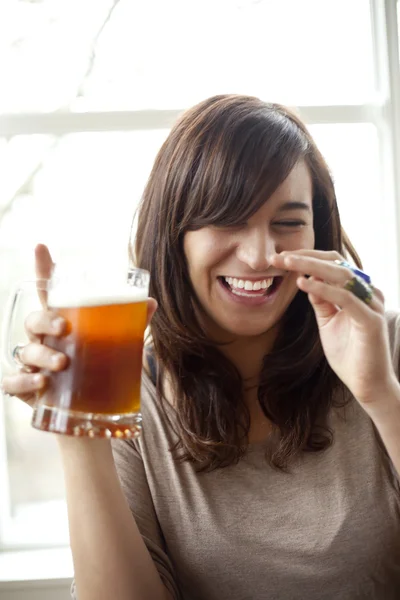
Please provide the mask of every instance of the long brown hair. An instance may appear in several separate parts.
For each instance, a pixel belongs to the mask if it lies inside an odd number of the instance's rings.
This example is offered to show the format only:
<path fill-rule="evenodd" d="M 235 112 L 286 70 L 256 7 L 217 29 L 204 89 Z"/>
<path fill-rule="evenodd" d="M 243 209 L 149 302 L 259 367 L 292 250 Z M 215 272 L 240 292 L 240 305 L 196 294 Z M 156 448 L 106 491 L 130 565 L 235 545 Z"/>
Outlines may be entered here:
<path fill-rule="evenodd" d="M 210 98 L 185 112 L 175 125 L 158 153 L 140 204 L 135 247 L 135 264 L 151 272 L 150 294 L 160 305 L 151 322 L 151 335 L 159 371 L 157 385 L 162 405 L 164 372 L 168 373 L 175 391 L 173 424 L 179 438 L 172 450 L 176 458 L 194 461 L 199 470 L 210 470 L 237 462 L 246 450 L 250 423 L 249 414 L 243 399 L 244 384 L 237 369 L 208 338 L 196 314 L 201 307 L 192 286 L 183 249 L 183 238 L 187 231 L 210 225 L 232 225 L 247 219 L 257 211 L 284 180 L 299 160 L 305 160 L 312 176 L 315 243 L 317 249 L 338 251 L 341 255 L 348 253 L 360 267 L 358 256 L 341 228 L 334 187 L 328 167 L 304 124 L 292 111 L 280 105 L 266 103 L 254 97 L 235 95 L 221 95 Z M 299 450 L 318 451 L 331 445 L 332 434 L 326 423 L 327 414 L 343 386 L 329 366 L 323 353 L 313 311 L 306 295 L 299 291 L 286 312 L 274 348 L 264 359 L 258 398 L 262 410 L 274 425 L 277 441 L 266 456 L 274 467 L 285 469 Z"/>

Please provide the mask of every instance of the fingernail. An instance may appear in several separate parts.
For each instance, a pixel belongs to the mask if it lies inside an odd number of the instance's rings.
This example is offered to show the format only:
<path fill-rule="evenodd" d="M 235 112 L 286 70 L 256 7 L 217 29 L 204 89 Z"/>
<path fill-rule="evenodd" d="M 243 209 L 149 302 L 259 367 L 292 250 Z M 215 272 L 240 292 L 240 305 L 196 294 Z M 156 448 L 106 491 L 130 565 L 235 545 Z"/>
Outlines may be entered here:
<path fill-rule="evenodd" d="M 52 328 L 55 333 L 61 333 L 62 330 L 64 326 L 65 321 L 64 320 L 62 317 L 58 317 L 52 321 Z"/>
<path fill-rule="evenodd" d="M 51 360 L 52 365 L 57 367 L 60 365 L 63 358 L 63 354 L 60 353 L 52 355 Z"/>

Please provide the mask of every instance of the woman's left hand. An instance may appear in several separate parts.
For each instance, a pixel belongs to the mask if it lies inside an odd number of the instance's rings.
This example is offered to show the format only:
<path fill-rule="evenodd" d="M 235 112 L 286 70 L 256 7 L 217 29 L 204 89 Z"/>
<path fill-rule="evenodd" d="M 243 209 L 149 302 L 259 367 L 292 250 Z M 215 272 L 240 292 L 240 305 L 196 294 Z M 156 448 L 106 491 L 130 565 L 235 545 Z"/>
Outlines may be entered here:
<path fill-rule="evenodd" d="M 392 364 L 384 306 L 384 298 L 382 293 L 374 287 L 372 300 L 368 304 L 343 287 L 355 275 L 349 268 L 336 264 L 334 260 L 345 260 L 335 251 L 299 250 L 292 252 L 283 252 L 274 256 L 271 261 L 274 266 L 298 273 L 297 286 L 307 294 L 315 313 L 324 352 L 331 367 L 359 402 L 370 407 L 381 399 L 389 390 L 400 389 Z"/>

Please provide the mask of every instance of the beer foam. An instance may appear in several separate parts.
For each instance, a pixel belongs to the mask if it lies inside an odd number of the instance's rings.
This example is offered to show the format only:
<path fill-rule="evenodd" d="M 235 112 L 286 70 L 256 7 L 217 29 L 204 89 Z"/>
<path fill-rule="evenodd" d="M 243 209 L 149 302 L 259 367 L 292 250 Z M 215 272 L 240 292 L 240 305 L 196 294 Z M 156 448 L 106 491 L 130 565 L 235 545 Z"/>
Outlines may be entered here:
<path fill-rule="evenodd" d="M 140 289 L 133 287 L 126 287 L 122 289 L 117 289 L 112 292 L 108 289 L 96 288 L 72 290 L 62 286 L 49 290 L 48 299 L 48 305 L 52 308 L 69 308 L 90 307 L 132 303 L 143 302 L 147 300 L 148 294 L 146 289 Z"/>

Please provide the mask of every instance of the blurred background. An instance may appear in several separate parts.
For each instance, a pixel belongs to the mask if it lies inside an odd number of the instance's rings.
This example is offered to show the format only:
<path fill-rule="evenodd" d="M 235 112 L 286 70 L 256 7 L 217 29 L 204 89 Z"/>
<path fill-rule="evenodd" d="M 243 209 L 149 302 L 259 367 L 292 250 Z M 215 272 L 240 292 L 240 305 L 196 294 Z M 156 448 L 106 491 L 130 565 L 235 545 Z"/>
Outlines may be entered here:
<path fill-rule="evenodd" d="M 48 244 L 56 261 L 71 257 L 105 256 L 119 263 L 127 262 L 127 244 L 132 219 L 154 159 L 174 120 L 184 109 L 215 93 L 244 93 L 295 107 L 308 125 L 333 173 L 342 221 L 374 282 L 385 291 L 388 309 L 399 307 L 400 141 L 399 3 L 395 0 L 159 0 L 0 0 L 0 322 L 8 295 L 18 281 L 33 277 L 33 248 L 38 241 Z M 20 401 L 0 399 L 0 581 L 13 579 L 1 558 L 20 551 L 20 572 L 23 567 L 23 551 L 68 547 L 68 536 L 62 474 L 53 438 L 30 428 L 30 411 Z M 14 598 L 10 587 L 4 598 Z"/>

